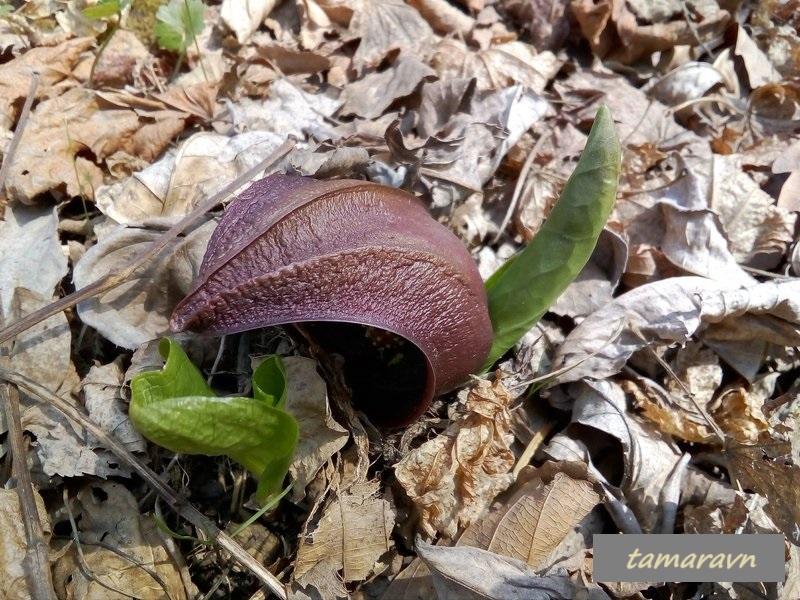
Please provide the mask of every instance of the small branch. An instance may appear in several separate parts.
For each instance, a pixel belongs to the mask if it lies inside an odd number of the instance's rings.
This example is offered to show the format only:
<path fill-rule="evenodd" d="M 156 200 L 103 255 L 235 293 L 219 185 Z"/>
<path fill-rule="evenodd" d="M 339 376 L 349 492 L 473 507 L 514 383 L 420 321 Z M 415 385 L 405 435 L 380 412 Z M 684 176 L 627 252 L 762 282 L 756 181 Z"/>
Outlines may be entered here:
<path fill-rule="evenodd" d="M 295 144 L 295 140 L 287 140 L 276 151 L 201 204 L 190 213 L 151 244 L 149 248 L 118 272 L 109 273 L 91 284 L 28 315 L 0 330 L 0 345 L 34 325 L 53 315 L 70 308 L 81 302 L 108 291 L 125 282 L 136 270 L 159 254 L 175 239 L 204 214 L 238 189 L 243 183 L 248 181 L 262 171 L 275 163 L 290 151 Z"/>
<path fill-rule="evenodd" d="M 23 436 L 19 405 L 19 395 L 17 389 L 7 384 L 0 384 L 0 403 L 3 407 L 8 425 L 9 439 L 13 464 L 13 474 L 16 480 L 16 488 L 27 541 L 27 549 L 23 562 L 26 577 L 32 597 L 44 600 L 57 600 L 53 585 L 48 550 L 49 546 L 41 526 L 40 516 L 36 502 L 30 473 L 27 467 L 27 450 L 25 441 Z"/>
<path fill-rule="evenodd" d="M 97 440 L 146 481 L 157 494 L 174 510 L 198 529 L 206 534 L 243 566 L 248 569 L 281 600 L 286 600 L 287 596 L 280 581 L 227 534 L 219 529 L 214 523 L 194 507 L 186 503 L 180 495 L 168 485 L 153 471 L 143 464 L 114 437 L 109 434 L 72 404 L 56 395 L 36 382 L 0 366 L 0 379 L 14 384 L 27 393 L 49 403 L 72 421 L 92 434 Z"/>

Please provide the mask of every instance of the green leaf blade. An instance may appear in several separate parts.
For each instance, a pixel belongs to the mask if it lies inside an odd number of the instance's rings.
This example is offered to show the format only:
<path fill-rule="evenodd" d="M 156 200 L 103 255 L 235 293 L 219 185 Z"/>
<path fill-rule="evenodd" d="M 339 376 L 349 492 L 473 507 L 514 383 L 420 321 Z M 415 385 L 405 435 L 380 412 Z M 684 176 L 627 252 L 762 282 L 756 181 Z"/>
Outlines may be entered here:
<path fill-rule="evenodd" d="M 610 111 L 603 105 L 599 110 L 584 150 L 574 171 L 547 219 L 530 243 L 518 254 L 508 261 L 490 277 L 486 284 L 490 315 L 494 332 L 493 346 L 483 369 L 487 369 L 533 327 L 581 271 L 590 258 L 602 230 L 614 205 L 619 175 L 621 150 Z"/>
<path fill-rule="evenodd" d="M 194 41 L 196 36 L 203 30 L 205 7 L 202 0 L 171 0 L 168 4 L 162 5 L 156 13 L 156 22 L 154 30 L 159 46 L 163 49 L 183 54 Z"/>
<path fill-rule="evenodd" d="M 260 479 L 256 497 L 262 502 L 271 493 L 281 488 L 298 442 L 299 428 L 294 417 L 282 409 L 286 393 L 285 373 L 280 357 L 269 357 L 256 371 L 254 385 L 257 398 L 231 397 L 217 397 L 180 346 L 171 339 L 163 339 L 158 348 L 166 361 L 162 370 L 140 373 L 131 380 L 132 397 L 128 413 L 134 426 L 151 441 L 174 452 L 212 456 L 225 455 L 238 462 Z"/>

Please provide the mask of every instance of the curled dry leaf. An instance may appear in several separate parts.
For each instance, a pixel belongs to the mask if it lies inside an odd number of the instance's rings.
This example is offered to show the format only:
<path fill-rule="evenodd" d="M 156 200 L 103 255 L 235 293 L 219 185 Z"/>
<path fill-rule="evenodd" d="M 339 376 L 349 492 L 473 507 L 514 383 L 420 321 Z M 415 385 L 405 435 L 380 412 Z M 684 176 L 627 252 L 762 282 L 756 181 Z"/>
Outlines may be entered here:
<path fill-rule="evenodd" d="M 514 438 L 510 431 L 509 406 L 512 398 L 499 380 L 492 383 L 480 379 L 467 396 L 466 414 L 454 422 L 441 434 L 410 453 L 395 465 L 395 476 L 420 512 L 422 529 L 432 537 L 437 531 L 449 537 L 454 537 L 459 527 L 465 527 L 476 521 L 495 496 L 506 489 L 513 482 L 510 472 L 515 458 L 509 447 Z"/>
<path fill-rule="evenodd" d="M 477 548 L 465 547 L 450 548 L 430 545 L 418 540 L 415 545 L 417 552 L 431 571 L 438 600 L 565 600 L 585 595 L 592 600 L 608 600 L 608 596 L 597 585 L 589 584 L 590 590 L 566 576 L 554 576 L 540 577 L 524 562 Z"/>
<path fill-rule="evenodd" d="M 300 432 L 298 444 L 290 468 L 290 472 L 294 481 L 291 498 L 296 502 L 304 498 L 306 485 L 311 481 L 323 464 L 342 448 L 349 439 L 349 432 L 333 419 L 328 402 L 326 384 L 317 372 L 316 361 L 307 358 L 290 356 L 282 359 L 287 381 L 285 408 L 297 421 Z"/>
<path fill-rule="evenodd" d="M 215 226 L 212 220 L 189 232 L 185 237 L 173 241 L 165 252 L 135 273 L 123 284 L 99 297 L 95 297 L 78 305 L 78 314 L 83 322 L 95 328 L 101 335 L 123 348 L 134 349 L 145 342 L 169 332 L 168 320 L 172 309 L 190 286 L 201 260 L 201 256 Z M 73 277 L 77 289 L 84 287 L 110 272 L 120 271 L 150 246 L 175 219 L 162 220 L 164 227 L 119 227 L 100 237 L 98 242 L 75 265 Z"/>
<path fill-rule="evenodd" d="M 633 353 L 649 344 L 685 343 L 692 336 L 711 328 L 706 334 L 725 339 L 738 339 L 750 343 L 755 339 L 762 339 L 781 345 L 795 346 L 800 342 L 800 279 L 760 283 L 748 288 L 729 288 L 722 283 L 698 277 L 676 277 L 644 285 L 624 294 L 608 305 L 588 317 L 571 332 L 554 356 L 554 369 L 570 368 L 555 380 L 561 383 L 587 378 L 602 379 L 618 372 Z"/>

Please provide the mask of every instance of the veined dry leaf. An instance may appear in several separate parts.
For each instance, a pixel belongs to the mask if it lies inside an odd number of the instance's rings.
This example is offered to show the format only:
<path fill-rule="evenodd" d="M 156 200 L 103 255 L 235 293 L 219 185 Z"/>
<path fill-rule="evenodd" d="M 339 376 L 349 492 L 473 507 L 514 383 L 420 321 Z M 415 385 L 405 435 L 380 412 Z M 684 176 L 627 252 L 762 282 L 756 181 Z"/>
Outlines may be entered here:
<path fill-rule="evenodd" d="M 28 95 L 32 72 L 37 72 L 40 78 L 36 98 L 41 98 L 53 92 L 52 86 L 67 78 L 83 53 L 90 49 L 96 41 L 93 37 L 83 37 L 67 41 L 52 47 L 32 48 L 20 56 L 0 65 L 0 130 L 11 128 L 16 119 L 24 98 Z"/>
<path fill-rule="evenodd" d="M 762 254 L 782 255 L 793 240 L 797 215 L 776 207 L 773 199 L 756 184 L 742 169 L 742 161 L 734 155 L 729 156 L 713 155 L 713 186 L 710 207 L 718 214 L 730 243 L 731 251 L 739 263 L 747 263 Z"/>
<path fill-rule="evenodd" d="M 693 4 L 694 13 L 685 18 L 676 0 L 667 2 L 679 8 L 652 13 L 652 3 L 640 2 L 632 6 L 625 0 L 573 0 L 571 8 L 594 52 L 603 58 L 628 64 L 655 52 L 671 49 L 679 45 L 691 45 L 709 43 L 723 32 L 731 17 L 729 12 L 720 8 L 716 2 Z M 650 12 L 659 20 L 643 25 L 635 11 L 637 6 Z M 659 10 L 665 3 L 658 3 Z M 646 21 L 648 17 L 641 17 L 642 21 Z"/>
<path fill-rule="evenodd" d="M 379 486 L 377 482 L 356 483 L 346 491 L 338 493 L 328 503 L 319 521 L 313 529 L 307 530 L 301 539 L 295 564 L 294 580 L 303 587 L 314 580 L 321 572 L 330 573 L 341 571 L 344 582 L 361 581 L 372 573 L 380 557 L 392 548 L 391 533 L 394 526 L 395 514 L 388 501 L 377 497 Z"/>
<path fill-rule="evenodd" d="M 438 600 L 563 600 L 584 597 L 594 600 L 610 600 L 597 584 L 574 582 L 568 575 L 540 577 L 524 562 L 477 548 L 459 547 L 452 548 L 430 545 L 418 540 L 415 545 L 417 552 L 431 571 Z"/>
<path fill-rule="evenodd" d="M 620 486 L 630 508 L 644 531 L 652 532 L 662 519 L 665 502 L 677 500 L 677 495 L 673 499 L 661 497 L 682 455 L 670 438 L 651 425 L 626 411 L 626 398 L 621 386 L 613 380 L 593 381 L 589 380 L 570 386 L 570 392 L 575 398 L 571 422 L 581 427 L 570 427 L 553 438 L 546 448 L 546 453 L 556 460 L 576 461 L 571 447 L 583 445 L 592 457 L 591 467 L 621 480 Z M 623 450 L 620 457 L 617 448 Z M 594 463 L 602 457 L 602 463 Z"/>
<path fill-rule="evenodd" d="M 480 379 L 469 393 L 466 405 L 467 413 L 449 426 L 443 433 L 414 450 L 395 465 L 395 476 L 421 513 L 421 527 L 431 537 L 438 531 L 448 537 L 454 537 L 459 526 L 467 526 L 476 521 L 495 496 L 506 489 L 512 481 L 511 470 L 515 459 L 509 447 L 513 440 L 510 430 L 509 404 L 513 399 L 498 379 L 492 383 Z"/>
<path fill-rule="evenodd" d="M 560 383 L 588 378 L 603 379 L 618 372 L 633 353 L 648 344 L 683 343 L 713 324 L 724 324 L 729 320 L 735 320 L 735 328 L 725 330 L 728 338 L 744 340 L 763 339 L 777 344 L 794 346 L 800 344 L 800 280 L 758 283 L 748 288 L 732 288 L 722 283 L 698 277 L 678 277 L 647 284 L 626 293 L 588 317 L 571 332 L 554 356 L 554 368 L 559 370 L 569 365 L 569 370 L 555 378 Z"/>
<path fill-rule="evenodd" d="M 506 42 L 476 53 L 468 48 L 464 43 L 454 39 L 445 39 L 438 44 L 431 60 L 431 64 L 442 80 L 475 77 L 478 89 L 492 90 L 520 84 L 540 94 L 560 69 L 563 62 L 550 51 L 538 53 L 533 46 L 519 41 Z"/>
<path fill-rule="evenodd" d="M 185 216 L 202 200 L 211 196 L 249 169 L 276 149 L 284 139 L 269 132 L 248 132 L 231 137 L 209 132 L 200 132 L 185 140 L 176 151 L 167 153 L 164 157 L 121 182 L 98 189 L 96 202 L 99 209 L 117 223 L 136 226 L 149 219 L 164 217 Z"/>
<path fill-rule="evenodd" d="M 558 471 L 559 465 L 539 470 L 529 467 L 524 468 L 515 486 L 515 491 L 501 507 L 496 507 L 482 519 L 469 527 L 459 539 L 457 546 L 476 546 L 498 554 L 523 561 L 535 570 L 540 571 L 548 566 L 545 561 L 574 527 L 599 504 L 601 499 L 593 482 L 589 481 L 585 472 L 580 473 L 578 468 L 566 463 L 566 472 Z"/>
<path fill-rule="evenodd" d="M 765 510 L 786 538 L 796 546 L 800 546 L 800 504 L 797 500 L 797 483 L 800 479 L 800 467 L 792 461 L 790 443 L 780 443 L 749 446 L 737 446 L 726 448 L 725 453 L 731 472 L 731 478 L 738 482 L 743 488 L 752 490 L 769 500 Z"/>

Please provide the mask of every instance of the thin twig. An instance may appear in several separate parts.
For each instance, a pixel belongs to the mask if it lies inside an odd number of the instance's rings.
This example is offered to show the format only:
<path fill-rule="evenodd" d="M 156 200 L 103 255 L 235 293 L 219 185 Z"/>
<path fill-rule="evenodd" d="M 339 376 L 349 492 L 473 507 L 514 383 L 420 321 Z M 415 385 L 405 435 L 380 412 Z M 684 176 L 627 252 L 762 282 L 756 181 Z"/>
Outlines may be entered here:
<path fill-rule="evenodd" d="M 13 473 L 16 480 L 16 488 L 27 541 L 27 548 L 23 563 L 26 577 L 32 597 L 44 600 L 56 600 L 49 560 L 48 543 L 45 539 L 36 502 L 30 473 L 27 467 L 27 450 L 22 431 L 19 403 L 18 389 L 6 384 L 0 384 L 0 400 L 5 412 L 13 461 Z"/>
<path fill-rule="evenodd" d="M 34 71 L 31 76 L 31 80 L 29 90 L 19 118 L 17 124 L 13 137 L 3 158 L 2 164 L 0 167 L 0 195 L 4 195 L 3 191 L 9 169 L 26 126 L 39 82 L 39 74 Z"/>
<path fill-rule="evenodd" d="M 41 385 L 30 379 L 0 366 L 0 379 L 14 384 L 27 393 L 49 403 L 72 421 L 92 434 L 103 446 L 109 450 L 147 482 L 156 493 L 176 512 L 215 542 L 238 562 L 249 570 L 281 600 L 286 600 L 287 596 L 281 582 L 227 534 L 219 529 L 212 521 L 188 503 L 153 471 L 136 458 L 122 443 L 101 428 L 79 409 Z"/>
<path fill-rule="evenodd" d="M 269 156 L 201 204 L 157 239 L 142 253 L 121 270 L 107 274 L 89 285 L 66 296 L 28 315 L 0 330 L 0 345 L 34 325 L 55 314 L 59 313 L 95 296 L 106 292 L 125 282 L 136 270 L 159 254 L 175 239 L 199 218 L 235 191 L 243 184 L 276 162 L 291 150 L 296 141 L 289 139 Z"/>

